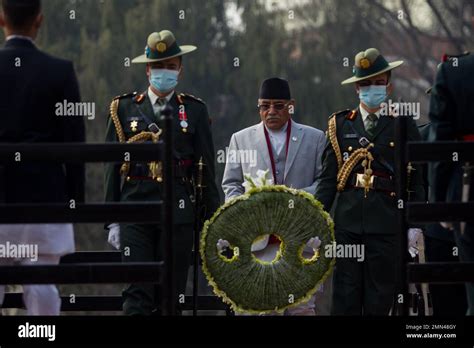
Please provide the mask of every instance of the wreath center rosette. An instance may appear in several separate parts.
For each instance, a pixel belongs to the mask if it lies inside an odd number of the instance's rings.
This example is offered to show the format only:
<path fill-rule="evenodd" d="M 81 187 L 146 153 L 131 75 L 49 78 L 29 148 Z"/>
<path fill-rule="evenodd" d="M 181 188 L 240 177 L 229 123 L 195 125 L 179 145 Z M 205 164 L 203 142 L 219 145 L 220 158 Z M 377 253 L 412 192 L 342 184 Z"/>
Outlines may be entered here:
<path fill-rule="evenodd" d="M 216 295 L 231 306 L 234 311 L 258 314 L 280 312 L 309 300 L 332 271 L 335 260 L 331 257 L 325 257 L 325 246 L 333 247 L 334 237 L 334 224 L 328 213 L 324 211 L 321 203 L 308 193 L 283 186 L 266 185 L 258 187 L 251 182 L 252 188 L 245 194 L 232 199 L 218 209 L 212 218 L 205 223 L 200 241 L 200 251 L 203 262 L 203 270 Z M 252 244 L 268 235 L 275 235 L 280 243 L 276 257 L 270 262 L 259 260 L 252 252 Z M 312 257 L 307 257 L 308 248 L 314 252 Z M 223 253 L 223 248 L 231 253 Z"/>

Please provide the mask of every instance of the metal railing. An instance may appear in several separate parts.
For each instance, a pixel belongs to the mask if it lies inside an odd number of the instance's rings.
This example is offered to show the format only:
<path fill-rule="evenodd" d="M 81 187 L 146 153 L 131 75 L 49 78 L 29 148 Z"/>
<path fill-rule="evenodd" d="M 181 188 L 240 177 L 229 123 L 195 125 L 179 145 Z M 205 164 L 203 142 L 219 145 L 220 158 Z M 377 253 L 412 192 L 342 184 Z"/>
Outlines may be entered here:
<path fill-rule="evenodd" d="M 81 251 L 62 256 L 60 264 L 65 267 L 61 269 L 57 266 L 47 266 L 53 268 L 53 277 L 44 277 L 43 271 L 34 279 L 40 283 L 51 283 L 51 279 L 60 280 L 54 283 L 77 283 L 77 279 L 81 278 L 81 283 L 110 283 L 110 277 L 113 277 L 114 282 L 121 281 L 120 277 L 132 271 L 133 277 L 127 276 L 126 281 L 142 281 L 148 278 L 154 281 L 160 276 L 156 266 L 144 263 L 136 264 L 126 263 L 128 267 L 119 269 L 113 267 L 122 261 L 122 253 L 118 251 Z M 94 295 L 85 295 L 81 296 L 75 295 L 72 300 L 70 296 L 61 296 L 61 311 L 100 311 L 121 311 L 123 298 L 119 295 L 114 296 Z M 229 306 L 225 304 L 216 296 L 199 296 L 199 310 L 225 311 L 228 315 L 232 315 Z M 25 308 L 22 297 L 22 293 L 6 293 L 2 308 Z M 194 300 L 193 296 L 185 296 L 179 307 L 183 311 L 189 311 L 193 309 Z M 20 280 L 25 276 L 20 272 L 16 277 Z M 15 280 L 15 276 L 9 279 Z M 143 276 L 143 272 L 148 273 Z"/>
<path fill-rule="evenodd" d="M 396 141 L 395 154 L 397 186 L 397 196 L 399 204 L 398 215 L 400 243 L 399 266 L 401 273 L 401 282 L 399 292 L 403 295 L 403 299 L 408 299 L 408 283 L 456 283 L 474 281 L 474 262 L 442 262 L 418 264 L 409 262 L 407 253 L 408 247 L 407 230 L 410 223 L 422 223 L 446 221 L 451 222 L 474 222 L 474 201 L 444 203 L 408 202 L 408 194 L 406 174 L 408 163 L 453 161 L 453 154 L 456 152 L 458 163 L 474 162 L 474 142 L 451 141 L 447 142 L 408 142 L 407 133 L 409 118 L 400 116 L 395 121 L 395 137 Z M 409 302 L 405 300 L 400 308 L 399 314 L 404 315 L 408 313 Z"/>
<path fill-rule="evenodd" d="M 45 223 L 76 222 L 87 223 L 111 221 L 118 222 L 138 222 L 145 223 L 160 222 L 164 231 L 164 241 L 165 245 L 163 261 L 138 263 L 94 263 L 27 266 L 0 266 L 0 284 L 62 284 L 146 282 L 155 283 L 162 289 L 161 308 L 163 315 L 174 315 L 176 306 L 175 285 L 173 270 L 173 248 L 172 237 L 174 228 L 173 217 L 173 206 L 174 176 L 172 163 L 173 121 L 170 108 L 165 108 L 162 112 L 163 140 L 155 144 L 120 144 L 116 143 L 94 144 L 71 143 L 67 144 L 0 144 L 0 164 L 16 164 L 17 155 L 21 153 L 21 162 L 51 162 L 62 163 L 115 162 L 122 163 L 126 157 L 130 162 L 151 161 L 160 161 L 164 162 L 163 179 L 163 194 L 162 201 L 152 202 L 81 204 L 57 203 L 53 204 L 0 204 L 0 223 Z M 10 294 L 5 298 L 9 302 Z"/>

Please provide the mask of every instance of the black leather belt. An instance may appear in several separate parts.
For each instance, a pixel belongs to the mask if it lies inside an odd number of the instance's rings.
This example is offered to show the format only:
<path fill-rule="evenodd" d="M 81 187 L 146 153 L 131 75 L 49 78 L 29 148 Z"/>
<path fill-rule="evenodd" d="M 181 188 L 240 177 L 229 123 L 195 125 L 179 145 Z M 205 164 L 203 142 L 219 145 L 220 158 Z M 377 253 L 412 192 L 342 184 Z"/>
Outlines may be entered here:
<path fill-rule="evenodd" d="M 130 166 L 130 170 L 128 175 L 128 179 L 143 180 L 150 180 L 157 181 L 153 178 L 149 175 L 149 168 L 147 163 L 143 163 L 132 163 Z M 192 177 L 192 160 L 182 160 L 174 162 L 175 169 L 174 167 L 174 174 L 175 178 L 181 178 L 186 179 Z"/>

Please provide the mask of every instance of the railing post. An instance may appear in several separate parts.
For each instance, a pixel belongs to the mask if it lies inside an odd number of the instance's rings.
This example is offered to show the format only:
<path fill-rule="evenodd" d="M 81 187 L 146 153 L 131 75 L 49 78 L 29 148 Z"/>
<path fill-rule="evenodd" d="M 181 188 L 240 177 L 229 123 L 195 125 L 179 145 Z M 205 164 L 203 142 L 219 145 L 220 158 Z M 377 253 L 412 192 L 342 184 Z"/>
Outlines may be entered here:
<path fill-rule="evenodd" d="M 406 316 L 408 313 L 409 304 L 407 276 L 407 265 L 408 261 L 407 257 L 408 243 L 407 232 L 408 228 L 408 224 L 406 220 L 406 209 L 408 197 L 407 182 L 407 162 L 406 157 L 407 131 L 408 117 L 404 116 L 399 116 L 395 121 L 395 166 L 396 176 L 398 228 L 399 227 L 398 237 L 399 242 L 398 271 L 399 278 L 397 284 L 397 289 L 394 309 L 398 315 Z M 402 296 L 402 303 L 399 303 L 400 295 Z"/>
<path fill-rule="evenodd" d="M 163 130 L 163 138 L 164 142 L 162 159 L 164 164 L 163 179 L 163 188 L 162 231 L 164 238 L 163 253 L 165 265 L 165 270 L 162 285 L 163 294 L 162 295 L 162 313 L 165 315 L 175 315 L 176 295 L 176 288 L 175 279 L 173 271 L 174 267 L 173 237 L 174 233 L 174 220 L 173 216 L 174 206 L 174 187 L 173 142 L 173 118 L 172 114 L 173 110 L 167 103 L 161 111 L 161 118 Z"/>

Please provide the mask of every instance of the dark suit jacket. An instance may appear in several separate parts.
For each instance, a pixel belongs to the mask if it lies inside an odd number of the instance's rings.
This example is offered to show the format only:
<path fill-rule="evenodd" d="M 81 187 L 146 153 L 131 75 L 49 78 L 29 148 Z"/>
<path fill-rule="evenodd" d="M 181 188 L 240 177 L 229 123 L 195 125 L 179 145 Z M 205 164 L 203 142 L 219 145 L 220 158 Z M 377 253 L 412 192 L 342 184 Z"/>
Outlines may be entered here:
<path fill-rule="evenodd" d="M 450 60 L 440 65 L 431 93 L 429 117 L 432 124 L 429 137 L 429 141 L 440 141 L 459 140 L 463 135 L 474 134 L 474 84 L 472 80 L 474 76 L 474 55 L 459 57 L 455 64 Z M 430 165 L 430 183 L 433 189 L 431 196 L 431 201 L 461 201 L 462 169 L 460 163 L 448 162 L 441 162 Z M 474 186 L 471 182 L 470 200 L 474 199 Z"/>
<path fill-rule="evenodd" d="M 56 58 L 38 50 L 32 42 L 24 39 L 15 38 L 7 41 L 4 47 L 0 49 L 0 143 L 44 143 L 85 142 L 84 118 L 80 116 L 56 116 L 56 103 L 80 101 L 79 88 L 72 62 Z M 64 202 L 72 199 L 84 201 L 84 182 L 85 176 L 84 165 L 70 164 L 21 163 L 3 165 L 0 181 L 0 190 L 6 203 L 27 202 L 31 203 L 48 202 Z"/>

